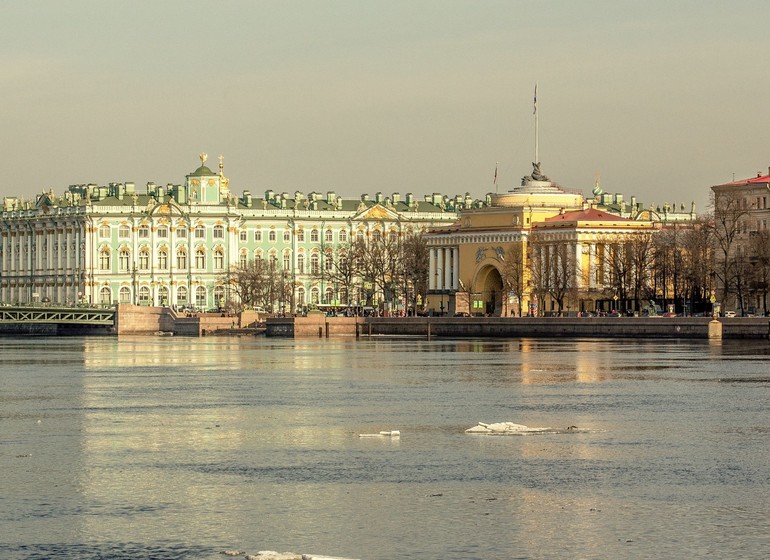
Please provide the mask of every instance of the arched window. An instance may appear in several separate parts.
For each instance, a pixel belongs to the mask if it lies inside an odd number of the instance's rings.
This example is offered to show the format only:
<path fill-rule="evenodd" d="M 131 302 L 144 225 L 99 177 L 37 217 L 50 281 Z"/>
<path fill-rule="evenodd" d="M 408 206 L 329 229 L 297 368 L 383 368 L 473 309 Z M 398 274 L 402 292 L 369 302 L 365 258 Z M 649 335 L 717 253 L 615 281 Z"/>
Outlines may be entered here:
<path fill-rule="evenodd" d="M 334 263 L 333 253 L 331 249 L 326 251 L 324 262 L 324 269 L 328 272 L 332 272 Z"/>
<path fill-rule="evenodd" d="M 158 290 L 158 297 L 159 305 L 164 306 L 169 306 L 169 291 L 167 286 L 161 285 Z"/>
<path fill-rule="evenodd" d="M 357 243 L 363 243 L 365 240 L 365 232 L 362 230 L 358 230 L 356 234 L 356 239 Z"/>
<path fill-rule="evenodd" d="M 220 271 L 224 269 L 224 252 L 222 248 L 218 248 L 214 250 L 213 256 L 214 270 Z"/>
<path fill-rule="evenodd" d="M 299 243 L 303 243 L 305 240 L 305 235 L 304 230 L 300 228 L 297 232 L 297 242 Z"/>
<path fill-rule="evenodd" d="M 305 303 L 305 289 L 302 287 L 298 287 L 296 293 L 296 303 L 298 308 L 301 308 Z"/>
<path fill-rule="evenodd" d="M 283 239 L 284 243 L 289 243 L 291 240 L 291 231 L 289 230 L 285 230 L 283 233 Z"/>
<path fill-rule="evenodd" d="M 195 228 L 194 233 L 194 237 L 197 239 L 205 239 L 205 226 L 201 225 L 197 225 Z"/>
<path fill-rule="evenodd" d="M 160 249 L 158 253 L 158 268 L 162 270 L 168 269 L 168 252 L 164 249 Z"/>
<path fill-rule="evenodd" d="M 320 303 L 319 300 L 319 289 L 316 287 L 312 287 L 310 295 L 311 299 L 311 303 L 317 305 Z"/>
<path fill-rule="evenodd" d="M 139 305 L 148 306 L 150 305 L 150 288 L 146 285 L 140 287 L 139 292 Z"/>
<path fill-rule="evenodd" d="M 158 238 L 168 238 L 168 228 L 165 226 L 159 226 L 156 233 Z"/>
<path fill-rule="evenodd" d="M 380 230 L 376 229 L 372 231 L 372 241 L 375 243 L 380 243 L 382 240 L 382 233 Z"/>
<path fill-rule="evenodd" d="M 131 294 L 130 289 L 126 286 L 122 286 L 119 291 L 119 303 L 127 304 L 131 302 Z"/>
<path fill-rule="evenodd" d="M 391 244 L 394 244 L 398 242 L 399 235 L 397 230 L 391 230 L 388 235 L 389 235 L 388 239 Z"/>
<path fill-rule="evenodd" d="M 316 253 L 315 253 L 311 255 L 311 262 L 310 266 L 311 268 L 310 273 L 313 275 L 318 275 L 320 271 L 319 264 L 320 259 L 318 254 Z"/>
<path fill-rule="evenodd" d="M 338 235 L 339 242 L 343 243 L 347 242 L 347 229 L 343 228 L 339 230 Z"/>
<path fill-rule="evenodd" d="M 105 286 L 100 289 L 99 298 L 100 304 L 110 304 L 112 300 L 111 299 L 111 291 L 109 287 Z"/>
<path fill-rule="evenodd" d="M 119 270 L 123 272 L 129 271 L 130 267 L 130 250 L 127 248 L 122 248 L 119 253 Z"/>
<path fill-rule="evenodd" d="M 144 248 L 140 249 L 138 263 L 138 268 L 144 271 L 149 270 L 150 266 L 150 254 L 148 248 L 144 247 Z"/>
<path fill-rule="evenodd" d="M 276 240 L 276 231 L 274 230 L 270 230 L 268 236 L 268 238 L 269 242 L 274 243 Z"/>
<path fill-rule="evenodd" d="M 302 253 L 300 253 L 297 258 L 297 272 L 300 274 L 304 274 L 305 270 L 305 255 Z"/>
<path fill-rule="evenodd" d="M 291 256 L 289 252 L 285 251 L 283 254 L 283 270 L 286 271 L 290 270 L 291 260 Z"/>
<path fill-rule="evenodd" d="M 101 224 L 98 231 L 99 238 L 105 239 L 109 239 L 111 234 L 110 227 L 110 226 L 106 224 Z"/>
<path fill-rule="evenodd" d="M 225 308 L 225 293 L 224 286 L 218 284 L 214 289 L 213 295 L 214 297 L 214 304 L 220 308 Z"/>
<path fill-rule="evenodd" d="M 213 238 L 216 239 L 224 239 L 224 227 L 220 225 L 216 225 L 213 229 Z"/>
<path fill-rule="evenodd" d="M 188 299 L 188 292 L 187 287 L 183 286 L 177 287 L 177 305 L 183 306 L 187 305 Z"/>
<path fill-rule="evenodd" d="M 345 288 L 341 288 L 339 293 L 339 297 L 340 303 L 344 305 L 348 304 L 348 293 L 346 289 Z"/>
<path fill-rule="evenodd" d="M 310 239 L 311 243 L 315 243 L 319 242 L 319 232 L 318 230 L 314 228 L 311 232 Z"/>
<path fill-rule="evenodd" d="M 188 235 L 188 231 L 187 226 L 185 223 L 181 222 L 177 225 L 177 227 L 175 231 L 177 237 L 181 239 L 187 239 Z"/>
<path fill-rule="evenodd" d="M 195 292 L 195 303 L 197 307 L 202 309 L 206 307 L 206 288 L 203 286 L 197 286 Z"/>
<path fill-rule="evenodd" d="M 146 224 L 141 224 L 138 229 L 138 237 L 141 238 L 149 238 L 149 226 Z"/>
<path fill-rule="evenodd" d="M 248 264 L 248 254 L 246 251 L 242 251 L 239 255 L 239 257 L 238 266 L 242 269 L 243 269 L 247 268 Z"/>
<path fill-rule="evenodd" d="M 99 270 L 104 271 L 111 271 L 111 256 L 109 248 L 103 248 L 99 254 Z"/>
<path fill-rule="evenodd" d="M 332 288 L 328 286 L 325 290 L 325 297 L 324 295 L 325 300 L 324 303 L 329 304 L 333 304 L 334 302 L 334 293 Z"/>
<path fill-rule="evenodd" d="M 333 233 L 331 229 L 327 229 L 325 232 L 325 242 L 328 243 L 332 243 L 333 241 Z"/>
<path fill-rule="evenodd" d="M 195 268 L 199 270 L 205 270 L 206 266 L 206 253 L 204 248 L 196 248 L 195 263 Z"/>
<path fill-rule="evenodd" d="M 126 239 L 130 238 L 131 234 L 131 230 L 130 226 L 124 224 L 119 226 L 119 232 L 118 234 L 120 239 Z"/>
<path fill-rule="evenodd" d="M 185 248 L 181 248 L 177 250 L 176 259 L 177 257 L 177 268 L 180 270 L 187 270 L 187 252 Z"/>

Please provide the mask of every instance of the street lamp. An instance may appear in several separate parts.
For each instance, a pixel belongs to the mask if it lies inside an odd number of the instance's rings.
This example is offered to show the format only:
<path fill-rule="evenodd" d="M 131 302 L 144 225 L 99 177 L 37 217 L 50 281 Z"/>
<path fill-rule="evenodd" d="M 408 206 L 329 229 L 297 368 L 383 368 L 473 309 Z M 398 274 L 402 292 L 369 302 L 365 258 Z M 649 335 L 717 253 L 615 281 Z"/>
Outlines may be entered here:
<path fill-rule="evenodd" d="M 438 266 L 436 270 L 437 272 L 437 276 L 436 285 L 438 289 L 438 278 L 442 279 L 440 293 L 440 315 L 443 316 L 444 312 L 444 306 L 443 297 L 444 293 L 443 286 L 443 269 Z"/>

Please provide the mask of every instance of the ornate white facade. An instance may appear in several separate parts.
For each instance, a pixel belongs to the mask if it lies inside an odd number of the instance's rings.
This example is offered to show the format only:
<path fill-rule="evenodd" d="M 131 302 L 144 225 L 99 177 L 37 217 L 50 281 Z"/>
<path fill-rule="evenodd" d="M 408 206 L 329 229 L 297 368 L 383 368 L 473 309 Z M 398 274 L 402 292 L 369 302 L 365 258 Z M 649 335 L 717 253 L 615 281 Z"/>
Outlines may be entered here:
<path fill-rule="evenodd" d="M 33 302 L 111 304 L 116 302 L 149 305 L 191 306 L 202 309 L 219 307 L 227 296 L 227 275 L 232 266 L 259 258 L 273 260 L 293 287 L 294 307 L 315 303 L 325 303 L 342 299 L 333 286 L 324 286 L 317 269 L 324 266 L 325 251 L 373 235 L 402 236 L 456 221 L 458 210 L 482 204 L 466 196 L 450 198 L 436 193 L 418 201 L 412 194 L 384 196 L 378 192 L 374 198 L 344 199 L 333 193 L 277 193 L 268 189 L 263 198 L 253 198 L 248 190 L 239 198 L 231 193 L 221 160 L 218 174 L 205 166 L 206 155 L 201 153 L 201 166 L 187 176 L 183 185 L 158 186 L 149 182 L 145 193 L 138 193 L 134 184 L 72 185 L 62 198 L 50 192 L 39 195 L 32 201 L 6 197 L 0 223 L 0 301 L 7 303 Z"/>

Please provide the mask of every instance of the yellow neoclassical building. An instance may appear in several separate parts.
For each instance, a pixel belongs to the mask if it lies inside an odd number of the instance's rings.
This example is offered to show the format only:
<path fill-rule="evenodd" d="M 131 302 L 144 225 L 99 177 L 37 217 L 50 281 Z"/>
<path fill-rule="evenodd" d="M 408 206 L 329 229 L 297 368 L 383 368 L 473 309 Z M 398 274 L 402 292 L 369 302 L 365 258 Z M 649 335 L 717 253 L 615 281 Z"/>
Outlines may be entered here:
<path fill-rule="evenodd" d="M 586 202 L 581 192 L 564 189 L 540 173 L 538 164 L 532 174 L 522 179 L 521 185 L 506 193 L 490 195 L 490 206 L 463 210 L 454 225 L 435 229 L 426 235 L 429 252 L 429 286 L 427 307 L 435 314 L 461 314 L 507 316 L 572 311 L 594 311 L 598 308 L 610 310 L 621 299 L 630 297 L 620 289 L 613 261 L 619 246 L 626 246 L 635 240 L 647 241 L 655 228 L 655 223 L 645 218 L 649 213 L 642 212 L 634 219 L 619 216 L 597 204 L 601 191 L 594 190 L 595 199 Z"/>

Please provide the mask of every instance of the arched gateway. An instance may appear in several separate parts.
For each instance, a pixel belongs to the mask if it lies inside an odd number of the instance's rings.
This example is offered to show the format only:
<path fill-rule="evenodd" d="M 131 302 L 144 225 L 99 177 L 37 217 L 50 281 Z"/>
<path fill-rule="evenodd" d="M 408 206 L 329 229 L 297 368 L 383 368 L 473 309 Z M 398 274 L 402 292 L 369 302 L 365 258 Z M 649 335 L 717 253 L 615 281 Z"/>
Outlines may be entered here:
<path fill-rule="evenodd" d="M 489 316 L 503 316 L 506 309 L 501 272 L 494 266 L 490 264 L 486 264 L 481 266 L 477 271 L 474 278 L 471 289 L 471 295 L 473 303 L 471 313 L 474 314 L 481 314 Z"/>

